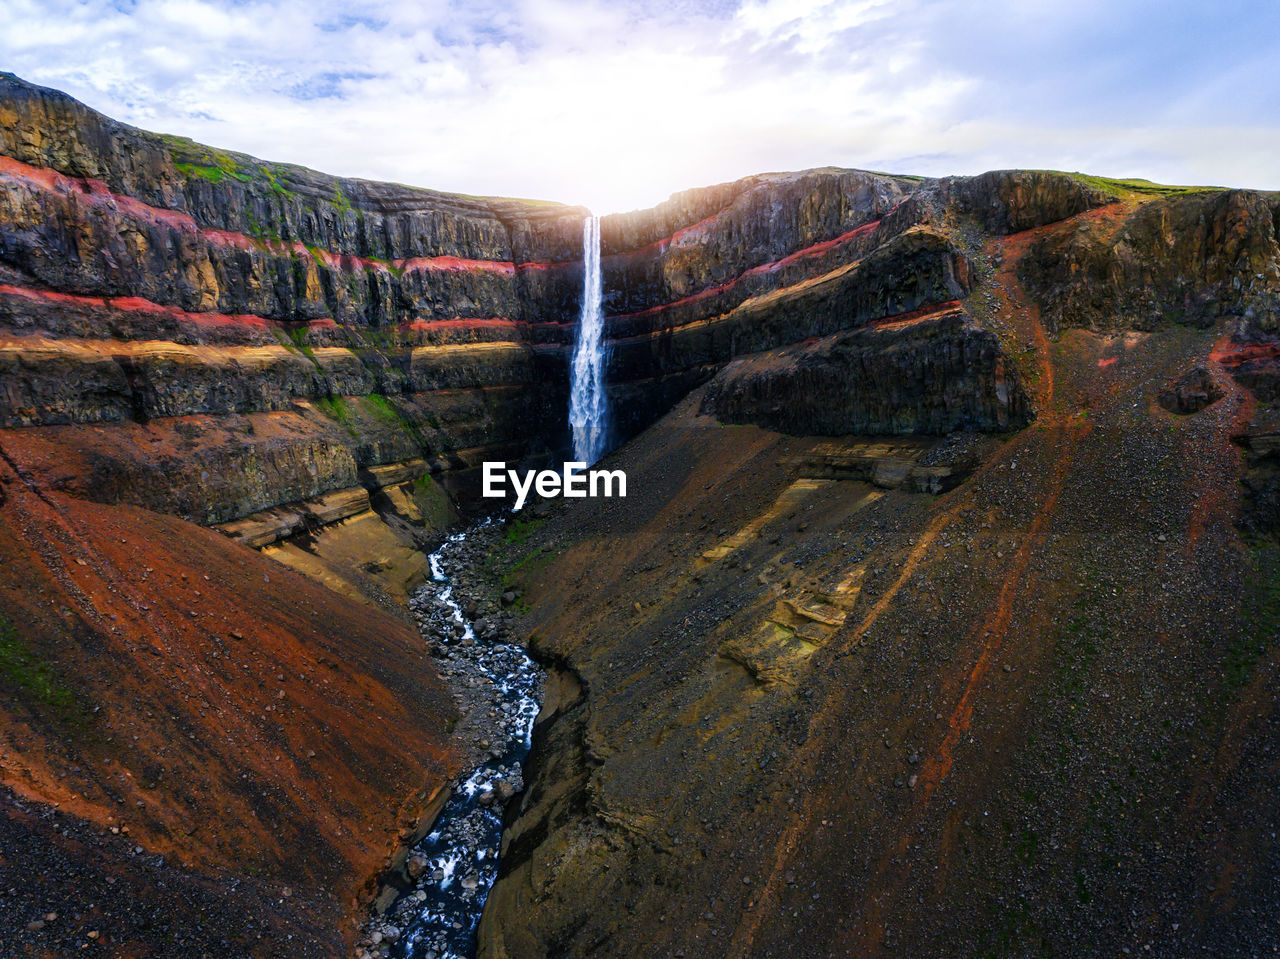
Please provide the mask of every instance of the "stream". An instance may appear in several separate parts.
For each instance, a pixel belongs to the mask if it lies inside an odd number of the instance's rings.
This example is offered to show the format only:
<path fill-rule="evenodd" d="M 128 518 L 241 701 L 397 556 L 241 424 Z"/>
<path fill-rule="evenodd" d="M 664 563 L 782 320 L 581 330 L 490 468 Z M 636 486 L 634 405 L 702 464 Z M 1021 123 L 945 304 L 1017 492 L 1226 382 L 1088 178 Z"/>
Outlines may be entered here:
<path fill-rule="evenodd" d="M 471 538 L 487 539 L 503 528 L 499 522 L 488 520 L 450 537 L 429 558 L 432 579 L 414 594 L 409 604 L 421 633 L 432 648 L 437 666 L 455 688 L 465 687 L 479 694 L 471 709 L 479 712 L 483 739 L 477 740 L 486 757 L 457 783 L 429 833 L 411 851 L 406 865 L 414 886 L 401 893 L 385 914 L 370 923 L 356 955 L 394 957 L 398 959 L 469 959 L 475 955 L 477 930 L 484 903 L 496 878 L 505 804 L 523 790 L 522 765 L 529 752 L 543 689 L 543 671 L 519 646 L 496 638 L 498 630 L 483 620 L 472 622 L 456 596 L 454 578 L 475 562 Z"/>

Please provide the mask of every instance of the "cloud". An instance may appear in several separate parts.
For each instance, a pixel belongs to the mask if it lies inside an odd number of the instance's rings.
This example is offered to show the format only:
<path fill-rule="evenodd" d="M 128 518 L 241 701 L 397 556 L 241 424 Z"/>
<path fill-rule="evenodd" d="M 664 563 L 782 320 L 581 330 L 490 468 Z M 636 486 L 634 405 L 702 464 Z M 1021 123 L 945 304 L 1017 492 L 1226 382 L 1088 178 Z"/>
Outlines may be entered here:
<path fill-rule="evenodd" d="M 1280 188 L 1276 153 L 1280 94 L 1270 77 L 1280 49 L 1280 9 L 1263 0 L 1215 5 L 993 0 L 982 4 L 927 0 L 753 0 L 730 3 L 564 0 L 367 2 L 356 6 L 336 0 L 0 0 L 0 67 L 64 90 L 127 122 L 340 174 L 389 179 L 469 193 L 534 196 L 588 204 L 600 212 L 652 204 L 676 190 L 765 171 L 835 164 L 931 174 L 1016 166 L 1044 166 L 1179 181 Z"/>

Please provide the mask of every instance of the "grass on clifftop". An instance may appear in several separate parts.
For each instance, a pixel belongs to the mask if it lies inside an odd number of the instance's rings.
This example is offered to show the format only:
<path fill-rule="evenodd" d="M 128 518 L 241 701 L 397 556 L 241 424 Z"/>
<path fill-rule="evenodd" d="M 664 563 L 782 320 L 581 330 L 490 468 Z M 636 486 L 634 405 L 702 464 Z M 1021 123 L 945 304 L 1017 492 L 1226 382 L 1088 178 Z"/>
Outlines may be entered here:
<path fill-rule="evenodd" d="M 288 175 L 288 165 L 267 163 L 246 155 L 209 147 L 184 137 L 169 135 L 159 135 L 169 149 L 175 170 L 189 178 L 200 178 L 212 183 L 220 183 L 230 178 L 247 184 L 261 179 L 270 191 L 281 197 L 293 197 L 293 192 L 280 181 Z"/>
<path fill-rule="evenodd" d="M 1134 199 L 1146 197 L 1161 197 L 1217 191 L 1226 188 L 1211 186 L 1179 186 L 1158 184 L 1143 178 L 1117 179 L 1085 174 L 1077 172 L 1047 171 L 1058 172 L 1092 188 L 1117 195 L 1123 199 Z"/>
<path fill-rule="evenodd" d="M 196 177 L 218 184 L 228 177 L 244 182 L 250 182 L 254 177 L 243 169 L 240 162 L 251 158 L 205 146 L 183 137 L 162 135 L 161 138 L 169 148 L 175 169 L 186 177 Z"/>

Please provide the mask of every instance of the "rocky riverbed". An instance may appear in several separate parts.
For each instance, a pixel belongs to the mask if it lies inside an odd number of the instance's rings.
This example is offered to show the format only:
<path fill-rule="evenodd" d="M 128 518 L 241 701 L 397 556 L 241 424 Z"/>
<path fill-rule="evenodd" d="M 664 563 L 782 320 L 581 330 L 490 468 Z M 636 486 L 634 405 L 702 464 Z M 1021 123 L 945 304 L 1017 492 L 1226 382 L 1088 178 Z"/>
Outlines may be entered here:
<path fill-rule="evenodd" d="M 467 531 L 453 535 L 429 558 L 433 578 L 414 594 L 409 605 L 441 675 L 455 691 L 462 716 L 455 732 L 471 760 L 429 833 L 413 848 L 406 862 L 407 883 L 386 912 L 371 919 L 357 948 L 358 959 L 387 956 L 403 959 L 461 959 L 475 954 L 476 929 L 484 903 L 497 874 L 504 808 L 524 788 L 522 764 L 529 751 L 543 689 L 543 672 L 521 647 L 506 639 L 512 616 L 505 608 L 518 600 L 514 592 L 497 595 L 491 579 L 483 574 L 483 563 L 502 539 L 504 523 L 487 519 Z"/>

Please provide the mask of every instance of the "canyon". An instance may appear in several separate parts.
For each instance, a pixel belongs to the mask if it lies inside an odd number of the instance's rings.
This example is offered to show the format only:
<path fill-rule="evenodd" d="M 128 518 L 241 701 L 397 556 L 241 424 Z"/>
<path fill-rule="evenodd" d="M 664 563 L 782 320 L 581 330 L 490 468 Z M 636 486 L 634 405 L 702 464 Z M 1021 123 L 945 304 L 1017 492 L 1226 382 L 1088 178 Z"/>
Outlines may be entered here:
<path fill-rule="evenodd" d="M 599 218 L 600 306 L 612 448 L 601 467 L 626 473 L 627 497 L 530 502 L 491 543 L 475 598 L 548 671 L 521 794 L 507 806 L 501 863 L 478 930 L 481 957 L 1190 954 L 1253 955 L 1280 940 L 1277 679 L 1280 657 L 1280 194 L 1022 170 L 933 179 L 830 168 L 759 176 L 679 193 L 653 209 Z M 125 126 L 60 93 L 0 73 L 0 853 L 0 952 L 63 956 L 86 942 L 117 955 L 346 955 L 479 748 L 455 683 L 430 655 L 409 608 L 443 539 L 492 507 L 481 495 L 486 461 L 537 471 L 571 460 L 570 370 L 584 299 L 584 208 L 464 195 L 324 175 Z"/>

